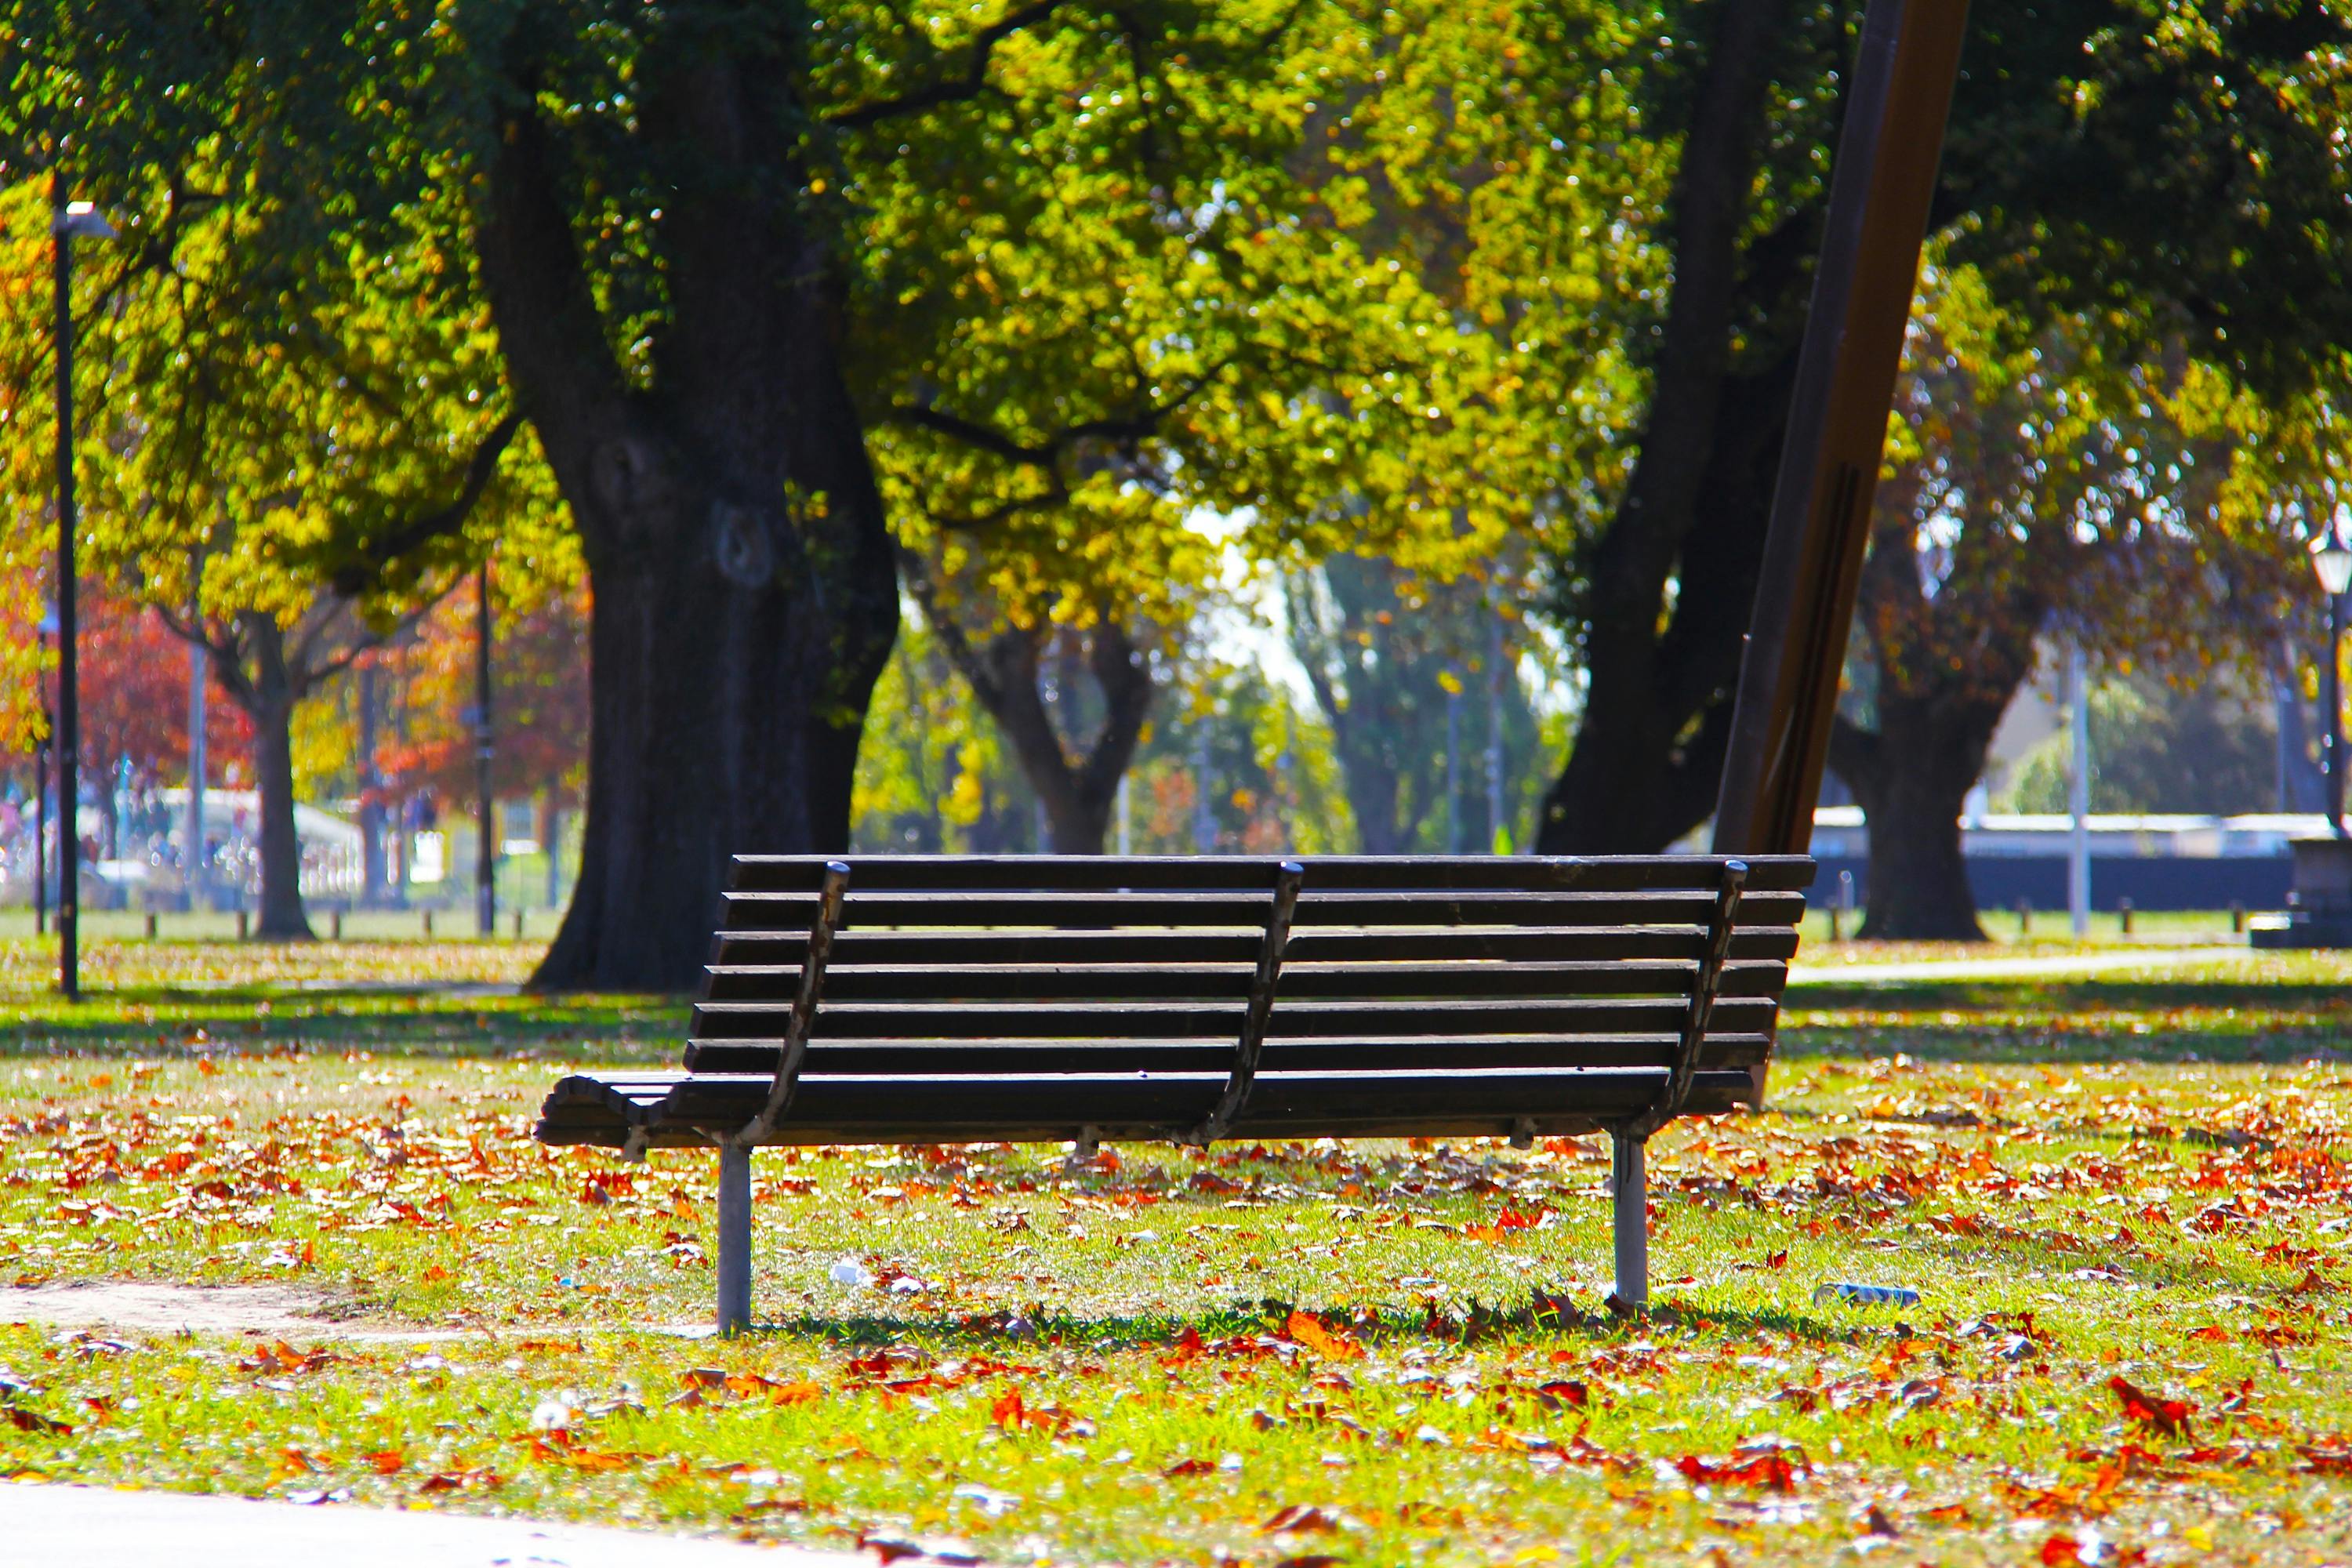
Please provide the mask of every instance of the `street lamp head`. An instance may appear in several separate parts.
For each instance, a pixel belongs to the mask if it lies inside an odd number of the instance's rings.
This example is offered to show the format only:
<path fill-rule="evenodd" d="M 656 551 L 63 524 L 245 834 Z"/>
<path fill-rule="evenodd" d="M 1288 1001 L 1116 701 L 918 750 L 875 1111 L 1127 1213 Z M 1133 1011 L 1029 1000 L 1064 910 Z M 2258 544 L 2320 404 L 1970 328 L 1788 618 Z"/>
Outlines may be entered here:
<path fill-rule="evenodd" d="M 53 220 L 53 233 L 63 237 L 109 239 L 117 238 L 117 232 L 91 202 L 70 202 Z"/>
<path fill-rule="evenodd" d="M 2347 546 L 2332 531 L 2321 536 L 2313 552 L 2314 568 L 2325 593 L 2332 599 L 2343 595 L 2352 584 L 2352 546 Z"/>

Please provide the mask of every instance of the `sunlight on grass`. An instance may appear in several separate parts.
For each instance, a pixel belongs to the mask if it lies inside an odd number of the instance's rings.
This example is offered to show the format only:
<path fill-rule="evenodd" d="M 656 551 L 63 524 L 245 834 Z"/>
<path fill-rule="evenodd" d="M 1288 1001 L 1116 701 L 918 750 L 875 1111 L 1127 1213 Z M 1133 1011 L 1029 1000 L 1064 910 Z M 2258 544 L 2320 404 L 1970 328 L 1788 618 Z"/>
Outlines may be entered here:
<path fill-rule="evenodd" d="M 2344 1554 L 2352 1405 L 2343 1261 L 2351 1219 L 2342 960 L 2291 956 L 2183 979 L 1822 990 L 1801 996 L 1763 1113 L 1675 1125 L 1654 1143 L 1654 1259 L 1664 1311 L 1638 1324 L 1606 1319 L 1605 1141 L 1220 1147 L 1213 1154 L 1127 1145 L 1074 1174 L 1059 1147 L 774 1150 L 759 1157 L 757 1334 L 728 1344 L 688 1337 L 711 1312 L 714 1161 L 658 1152 L 642 1168 L 528 1140 L 551 1061 L 663 1058 L 675 1050 L 675 1002 L 314 994 L 223 958 L 213 1026 L 142 1023 L 182 982 L 151 968 L 142 992 L 20 1027 L 0 1081 L 0 1474 L 569 1516 L 835 1546 L 964 1542 L 992 1562 L 1828 1562 L 1879 1548 L 1901 1563 L 2324 1561 Z M 302 1333 L 178 1335 L 51 1326 L 104 1281 L 274 1285 L 317 1317 Z M 1910 1285 L 1915 1310 L 1816 1304 L 1828 1280 Z"/>

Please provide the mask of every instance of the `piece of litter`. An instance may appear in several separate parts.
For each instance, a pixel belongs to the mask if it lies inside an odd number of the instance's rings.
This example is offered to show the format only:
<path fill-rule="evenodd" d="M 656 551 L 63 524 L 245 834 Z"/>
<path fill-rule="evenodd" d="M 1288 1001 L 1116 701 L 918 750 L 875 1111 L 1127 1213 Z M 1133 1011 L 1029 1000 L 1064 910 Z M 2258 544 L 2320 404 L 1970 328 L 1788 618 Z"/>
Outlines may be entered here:
<path fill-rule="evenodd" d="M 1827 1282 L 1816 1289 L 1812 1299 L 1817 1303 L 1842 1301 L 1863 1305 L 1910 1306 L 1917 1304 L 1921 1299 L 1918 1291 L 1907 1288 L 1869 1285 L 1847 1282 Z"/>
<path fill-rule="evenodd" d="M 873 1283 L 874 1275 L 859 1262 L 853 1258 L 844 1258 L 834 1264 L 829 1271 L 829 1277 L 835 1283 L 853 1288 L 868 1286 Z"/>

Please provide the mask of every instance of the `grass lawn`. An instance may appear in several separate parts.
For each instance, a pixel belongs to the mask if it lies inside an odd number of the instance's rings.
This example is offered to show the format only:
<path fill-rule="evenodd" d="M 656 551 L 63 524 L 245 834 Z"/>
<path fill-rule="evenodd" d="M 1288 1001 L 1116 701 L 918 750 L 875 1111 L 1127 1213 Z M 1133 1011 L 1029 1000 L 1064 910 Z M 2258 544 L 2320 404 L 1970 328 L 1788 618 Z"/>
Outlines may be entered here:
<path fill-rule="evenodd" d="M 0 949 L 0 1475 L 604 1519 L 832 1546 L 959 1543 L 990 1562 L 1339 1563 L 1547 1562 L 2321 1563 L 2352 1559 L 2352 1202 L 2351 961 L 2276 954 L 2013 981 L 1824 980 L 1798 988 L 1766 1111 L 1672 1127 L 1654 1143 L 1655 1317 L 1607 1320 L 1606 1142 L 1222 1147 L 1212 1155 L 1126 1145 L 1078 1173 L 1058 1148 L 841 1149 L 761 1155 L 756 1307 L 774 1330 L 725 1344 L 674 1332 L 709 1319 L 714 1160 L 656 1152 L 643 1168 L 530 1143 L 527 1127 L 560 1062 L 667 1059 L 683 1010 L 660 998 L 528 999 L 509 992 L 533 955 L 519 944 L 392 942 L 299 951 L 187 942 L 95 943 L 91 1002 L 70 1007 L 43 994 L 44 954 L 18 939 Z M 163 1334 L 67 1330 L 35 1321 L 83 1280 L 272 1286 L 318 1316 L 302 1332 Z M 1911 1285 L 1924 1299 L 1907 1310 L 1816 1303 L 1824 1280 Z"/>

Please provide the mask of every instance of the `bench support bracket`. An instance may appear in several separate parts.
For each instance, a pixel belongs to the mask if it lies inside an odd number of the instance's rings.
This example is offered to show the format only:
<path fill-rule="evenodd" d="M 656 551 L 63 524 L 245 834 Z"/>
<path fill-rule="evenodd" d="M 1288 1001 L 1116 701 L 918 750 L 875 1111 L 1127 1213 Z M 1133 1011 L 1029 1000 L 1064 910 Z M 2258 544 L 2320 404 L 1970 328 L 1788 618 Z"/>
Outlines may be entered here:
<path fill-rule="evenodd" d="M 1302 863 L 1286 858 L 1277 868 L 1275 890 L 1257 966 L 1253 980 L 1231 1077 L 1216 1105 L 1200 1125 L 1176 1141 L 1206 1149 L 1235 1122 L 1246 1104 L 1259 1062 L 1284 955 L 1304 875 Z"/>
<path fill-rule="evenodd" d="M 720 1143 L 718 1203 L 717 1330 L 724 1337 L 745 1331 L 751 1324 L 751 1144 L 740 1139 L 728 1139 Z"/>
<path fill-rule="evenodd" d="M 839 925 L 850 877 L 850 867 L 842 861 L 830 861 L 825 868 L 817 915 L 810 932 L 802 975 L 769 1095 L 760 1113 L 738 1135 L 748 1142 L 762 1140 L 772 1132 L 788 1108 L 794 1090 L 822 992 L 832 941 Z"/>

